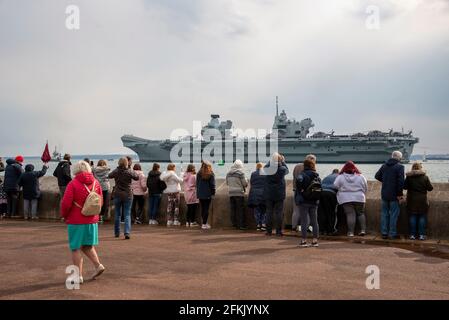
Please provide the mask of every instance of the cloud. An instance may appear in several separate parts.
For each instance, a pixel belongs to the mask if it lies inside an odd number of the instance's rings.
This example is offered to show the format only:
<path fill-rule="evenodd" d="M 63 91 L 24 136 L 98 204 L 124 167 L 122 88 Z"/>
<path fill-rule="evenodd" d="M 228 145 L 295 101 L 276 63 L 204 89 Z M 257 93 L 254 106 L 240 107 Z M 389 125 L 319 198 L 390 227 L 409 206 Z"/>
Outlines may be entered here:
<path fill-rule="evenodd" d="M 241 128 L 271 128 L 274 112 L 274 97 L 278 95 L 288 114 L 296 118 L 313 117 L 318 132 L 334 130 L 338 133 L 349 133 L 374 129 L 413 129 L 423 146 L 449 151 L 449 143 L 445 138 L 449 133 L 442 120 L 449 115 L 449 94 L 446 89 L 449 78 L 449 31 L 447 27 L 449 19 L 448 1 L 433 0 L 429 1 L 335 1 L 329 2 L 288 0 L 282 1 L 168 0 L 122 1 L 115 0 L 33 1 L 0 1 L 0 60 L 1 154 L 38 154 L 44 141 L 64 146 L 64 150 L 73 153 L 129 152 L 121 146 L 120 136 L 126 132 L 150 138 L 167 138 L 173 128 L 191 129 L 193 120 L 207 121 L 210 113 L 218 113 Z M 65 28 L 65 6 L 69 4 L 78 4 L 81 11 L 81 30 L 71 32 Z M 376 31 L 365 29 L 366 5 L 375 3 L 380 7 L 381 29 Z"/>

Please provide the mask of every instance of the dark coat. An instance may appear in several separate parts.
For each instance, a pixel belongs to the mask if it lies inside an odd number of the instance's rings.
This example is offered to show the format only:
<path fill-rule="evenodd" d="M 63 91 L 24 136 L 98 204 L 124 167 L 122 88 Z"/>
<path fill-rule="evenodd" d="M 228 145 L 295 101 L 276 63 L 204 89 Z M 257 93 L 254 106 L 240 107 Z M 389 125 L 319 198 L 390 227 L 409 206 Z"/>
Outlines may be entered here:
<path fill-rule="evenodd" d="M 70 166 L 71 166 L 71 162 L 64 160 L 59 162 L 56 168 L 53 173 L 53 176 L 57 178 L 58 182 L 58 186 L 64 187 L 68 185 L 68 183 L 72 180 Z"/>
<path fill-rule="evenodd" d="M 215 195 L 216 189 L 215 177 L 213 173 L 211 175 L 208 179 L 203 179 L 202 175 L 201 177 L 201 172 L 198 172 L 196 178 L 196 184 L 197 198 L 201 200 L 202 199 L 209 199 L 213 196 Z"/>
<path fill-rule="evenodd" d="M 309 187 L 313 180 L 316 178 L 321 181 L 317 172 L 309 169 L 305 169 L 304 171 L 299 174 L 294 183 L 296 184 L 295 195 L 295 202 L 297 205 L 304 204 L 318 205 L 319 201 L 311 200 L 306 200 L 303 195 L 304 191 L 305 190 Z"/>
<path fill-rule="evenodd" d="M 3 162 L 0 160 L 0 172 L 3 172 L 5 169 Z M 1 178 L 0 179 L 0 184 L 3 182 Z"/>
<path fill-rule="evenodd" d="M 428 212 L 429 208 L 429 202 L 427 198 L 427 193 L 433 190 L 433 187 L 428 177 L 424 171 L 417 170 L 408 172 L 405 181 L 404 185 L 404 189 L 407 190 L 407 209 L 409 213 L 415 214 L 420 213 L 424 214 Z"/>
<path fill-rule="evenodd" d="M 132 180 L 139 180 L 139 175 L 134 171 L 130 169 L 126 169 L 119 167 L 112 172 L 107 177 L 111 179 L 115 179 L 115 185 L 113 191 L 113 197 L 121 198 L 122 202 L 133 198 L 133 192 L 132 194 L 131 184 Z"/>
<path fill-rule="evenodd" d="M 268 173 L 266 176 L 264 188 L 264 199 L 267 201 L 276 201 L 274 202 L 283 201 L 286 197 L 286 187 L 285 176 L 290 172 L 285 162 L 280 162 L 276 171 L 276 173 L 269 175 Z M 270 161 L 265 166 L 265 171 L 268 171 L 270 167 Z"/>
<path fill-rule="evenodd" d="M 251 174 L 250 183 L 250 189 L 248 197 L 248 207 L 256 207 L 260 205 L 265 204 L 264 197 L 264 191 L 266 175 L 262 174 L 262 169 L 258 169 L 260 170 L 255 171 Z"/>
<path fill-rule="evenodd" d="M 25 166 L 25 171 L 20 177 L 18 182 L 19 186 L 23 187 L 23 199 L 28 200 L 38 199 L 41 194 L 38 179 L 46 174 L 47 170 L 47 166 L 43 166 L 42 171 L 34 171 L 34 167 L 31 163 Z"/>
<path fill-rule="evenodd" d="M 147 184 L 148 192 L 150 195 L 155 194 L 162 194 L 164 189 L 166 188 L 166 185 L 164 181 L 160 180 L 161 171 L 150 171 L 147 180 Z"/>
<path fill-rule="evenodd" d="M 397 160 L 392 158 L 387 161 L 378 171 L 375 176 L 376 180 L 382 182 L 382 189 L 381 194 L 382 200 L 387 201 L 397 201 L 397 197 L 403 196 L 404 178 L 404 166 Z"/>
<path fill-rule="evenodd" d="M 18 182 L 19 179 L 24 170 L 23 169 L 22 165 L 13 159 L 9 159 L 6 161 L 7 165 L 5 169 L 4 182 L 4 191 L 7 192 L 18 192 L 20 189 Z"/>

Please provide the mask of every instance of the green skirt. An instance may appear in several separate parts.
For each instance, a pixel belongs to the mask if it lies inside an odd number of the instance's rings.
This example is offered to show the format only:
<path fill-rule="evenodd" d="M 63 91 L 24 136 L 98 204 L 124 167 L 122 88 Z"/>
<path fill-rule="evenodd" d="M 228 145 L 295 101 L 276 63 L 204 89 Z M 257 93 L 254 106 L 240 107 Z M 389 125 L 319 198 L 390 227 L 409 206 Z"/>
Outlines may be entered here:
<path fill-rule="evenodd" d="M 81 248 L 81 246 L 94 246 L 98 245 L 98 224 L 97 223 L 93 224 L 78 224 L 80 225 L 70 224 L 68 226 L 68 235 L 69 245 L 71 250 L 77 250 Z"/>

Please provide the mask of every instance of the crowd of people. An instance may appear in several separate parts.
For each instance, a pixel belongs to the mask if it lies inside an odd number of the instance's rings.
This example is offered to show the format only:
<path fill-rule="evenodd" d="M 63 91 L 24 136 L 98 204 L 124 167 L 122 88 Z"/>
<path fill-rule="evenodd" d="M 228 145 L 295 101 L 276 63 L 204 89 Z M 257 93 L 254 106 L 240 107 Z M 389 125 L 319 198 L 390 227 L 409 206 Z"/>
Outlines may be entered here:
<path fill-rule="evenodd" d="M 148 224 L 157 226 L 162 194 L 167 196 L 166 214 L 168 226 L 180 226 L 182 219 L 187 227 L 199 227 L 210 230 L 209 211 L 216 190 L 215 177 L 211 164 L 204 161 L 197 173 L 195 165 L 189 164 L 186 171 L 178 175 L 175 164 L 170 164 L 162 172 L 159 164 L 154 163 L 151 171 L 146 176 L 139 163 L 133 165 L 130 156 L 119 159 L 117 168 L 111 171 L 106 160 L 99 160 L 96 166 L 88 159 L 84 159 L 83 164 L 89 168 L 88 175 L 82 170 L 72 170 L 71 156 L 66 154 L 52 174 L 57 178 L 61 200 L 61 216 L 67 222 L 68 203 L 78 191 L 84 194 L 92 179 L 98 182 L 97 187 L 102 198 L 102 205 L 97 222 L 101 223 L 109 210 L 111 200 L 114 205 L 114 235 L 120 237 L 122 223 L 124 239 L 131 239 L 131 225 L 144 223 L 145 202 L 148 198 Z M 293 172 L 293 201 L 292 228 L 301 234 L 301 247 L 318 246 L 319 235 L 337 235 L 337 213 L 340 209 L 346 217 L 347 237 L 362 236 L 366 234 L 365 202 L 368 189 L 367 181 L 354 162 L 349 161 L 340 170 L 336 169 L 322 180 L 317 172 L 317 157 L 309 154 L 303 162 L 295 166 Z M 257 230 L 264 231 L 266 235 L 282 236 L 284 205 L 286 197 L 286 177 L 289 173 L 284 157 L 276 152 L 266 164 L 258 163 L 248 180 L 241 160 L 235 160 L 226 176 L 226 184 L 228 188 L 231 223 L 235 229 L 247 230 L 246 212 L 248 207 L 253 212 Z M 376 173 L 375 178 L 382 183 L 381 233 L 383 238 L 398 239 L 397 226 L 401 203 L 406 201 L 409 218 L 410 238 L 424 240 L 426 236 L 427 212 L 430 208 L 426 193 L 434 189 L 420 163 L 414 163 L 410 172 L 405 173 L 401 163 L 402 153 L 395 151 L 392 156 Z M 40 171 L 36 171 L 33 165 L 29 164 L 23 169 L 24 157 L 6 160 L 6 167 L 0 160 L 0 170 L 5 172 L 4 180 L 0 184 L 0 211 L 2 218 L 16 216 L 20 189 L 23 194 L 24 219 L 38 219 L 39 178 L 45 175 L 49 165 L 45 163 Z M 182 191 L 186 205 L 185 220 L 181 218 L 180 201 Z M 201 224 L 196 221 L 197 211 L 201 211 Z M 312 234 L 312 243 L 307 243 L 308 233 Z M 111 190 L 111 178 L 116 182 Z M 72 184 L 71 192 L 67 196 L 67 190 Z M 406 200 L 403 190 L 407 190 Z M 248 193 L 247 204 L 244 198 Z"/>
<path fill-rule="evenodd" d="M 96 166 L 88 159 L 84 160 L 91 169 L 92 176 L 97 180 L 103 200 L 99 220 L 100 224 L 109 210 L 111 199 L 115 208 L 115 236 L 120 237 L 120 226 L 123 222 L 125 240 L 130 238 L 131 224 L 143 224 L 145 199 L 148 198 L 148 224 L 157 225 L 162 194 L 167 195 L 167 226 L 180 226 L 180 196 L 183 191 L 187 209 L 185 215 L 186 227 L 197 227 L 196 214 L 200 207 L 201 213 L 201 229 L 209 229 L 208 217 L 212 199 L 215 194 L 215 176 L 210 163 L 203 162 L 197 174 L 194 164 L 189 164 L 186 171 L 178 175 L 174 164 L 169 164 L 164 172 L 156 162 L 146 177 L 139 163 L 133 165 L 130 157 L 120 159 L 116 170 L 111 170 L 105 160 L 99 160 Z M 347 224 L 347 236 L 354 237 L 357 223 L 359 228 L 358 235 L 363 237 L 366 233 L 365 201 L 368 188 L 367 180 L 352 161 L 347 162 L 341 170 L 336 169 L 321 181 L 316 169 L 318 159 L 313 155 L 308 155 L 303 162 L 295 166 L 293 172 L 293 201 L 292 228 L 301 234 L 301 246 L 308 246 L 306 240 L 308 233 L 312 233 L 312 246 L 318 245 L 318 235 L 337 235 L 337 217 L 338 207 L 345 213 Z M 277 236 L 282 236 L 284 204 L 286 193 L 285 177 L 289 172 L 283 156 L 276 153 L 267 164 L 258 163 L 249 180 L 245 174 L 243 162 L 236 159 L 226 176 L 229 197 L 231 224 L 237 229 L 246 230 L 246 206 L 254 212 L 257 229 L 271 235 L 274 229 Z M 404 173 L 404 167 L 401 163 L 402 154 L 396 150 L 392 156 L 379 170 L 374 177 L 382 183 L 381 235 L 385 239 L 397 239 L 397 223 L 402 202 L 406 201 L 409 218 L 410 238 L 424 240 L 426 236 L 427 213 L 429 209 L 427 194 L 433 187 L 421 164 L 414 163 L 410 172 Z M 6 168 L 0 159 L 0 171 L 5 171 L 5 181 L 0 183 L 0 212 L 2 218 L 16 216 L 20 189 L 23 194 L 24 219 L 38 219 L 38 201 L 40 197 L 39 178 L 46 174 L 48 166 L 45 162 L 40 171 L 36 171 L 33 165 L 29 164 L 23 169 L 23 156 L 6 160 Z M 67 153 L 52 174 L 57 178 L 62 203 L 68 185 L 72 182 L 71 157 Z M 273 166 L 277 167 L 274 174 L 264 173 Z M 111 191 L 110 178 L 116 181 Z M 245 195 L 249 188 L 247 205 L 245 205 Z M 405 201 L 403 190 L 408 192 Z"/>
<path fill-rule="evenodd" d="M 175 164 L 169 164 L 164 172 L 156 162 L 146 177 L 139 163 L 133 165 L 130 157 L 120 158 L 116 169 L 111 170 L 105 160 L 99 160 L 96 166 L 88 158 L 76 163 L 72 170 L 71 156 L 67 153 L 52 174 L 57 179 L 61 201 L 60 206 L 61 217 L 67 225 L 69 243 L 73 262 L 79 269 L 82 276 L 83 260 L 83 252 L 95 267 L 94 279 L 102 274 L 106 268 L 100 263 L 95 247 L 98 243 L 98 226 L 109 211 L 111 199 L 114 204 L 114 236 L 120 238 L 122 222 L 124 239 L 131 239 L 131 224 L 143 224 L 145 199 L 148 199 L 148 225 L 157 225 L 162 195 L 167 197 L 166 215 L 168 227 L 181 225 L 180 198 L 182 191 L 187 206 L 185 227 L 199 227 L 196 218 L 197 211 L 201 211 L 201 229 L 210 229 L 209 210 L 216 191 L 215 175 L 211 164 L 204 160 L 197 173 L 195 165 L 189 164 L 186 171 L 178 175 Z M 300 247 L 317 247 L 320 234 L 337 235 L 337 211 L 342 210 L 346 216 L 347 236 L 354 237 L 357 224 L 359 237 L 366 234 L 365 204 L 368 182 L 354 162 L 348 161 L 340 170 L 336 169 L 322 180 L 317 172 L 317 157 L 309 154 L 303 162 L 295 166 L 293 172 L 293 202 L 292 229 L 301 233 Z M 282 155 L 274 153 L 267 164 L 258 162 L 248 181 L 242 160 L 235 161 L 226 176 L 226 184 L 228 188 L 231 223 L 235 229 L 247 230 L 246 207 L 252 210 L 258 231 L 264 231 L 267 236 L 283 236 L 284 207 L 286 196 L 286 180 L 289 170 Z M 434 189 L 420 162 L 414 164 L 408 173 L 401 163 L 402 154 L 396 150 L 392 156 L 376 173 L 375 178 L 382 183 L 381 235 L 385 239 L 398 239 L 397 226 L 401 203 L 405 202 L 409 218 L 409 239 L 425 240 L 429 202 L 426 194 Z M 0 180 L 0 215 L 2 219 L 17 216 L 20 190 L 23 195 L 23 213 L 25 219 L 38 219 L 38 201 L 40 197 L 39 179 L 46 174 L 48 167 L 46 162 L 39 172 L 30 163 L 23 168 L 24 158 L 6 159 L 6 167 L 0 157 L 0 171 L 4 173 L 4 181 Z M 312 241 L 307 243 L 308 233 L 312 233 Z M 249 188 L 248 199 L 245 206 L 245 196 Z M 111 178 L 116 182 L 111 190 Z M 407 190 L 406 199 L 403 190 Z"/>
<path fill-rule="evenodd" d="M 23 213 L 25 219 L 38 219 L 37 209 L 38 201 L 40 197 L 40 186 L 38 180 L 40 178 L 46 174 L 48 168 L 48 164 L 44 162 L 42 169 L 37 172 L 32 164 L 28 164 L 23 169 L 24 157 L 19 155 L 13 159 L 7 159 L 5 167 L 1 158 L 0 159 L 0 172 L 4 172 L 4 181 L 0 180 L 0 217 L 4 218 L 16 216 L 18 211 L 18 206 L 20 191 L 23 190 Z"/>

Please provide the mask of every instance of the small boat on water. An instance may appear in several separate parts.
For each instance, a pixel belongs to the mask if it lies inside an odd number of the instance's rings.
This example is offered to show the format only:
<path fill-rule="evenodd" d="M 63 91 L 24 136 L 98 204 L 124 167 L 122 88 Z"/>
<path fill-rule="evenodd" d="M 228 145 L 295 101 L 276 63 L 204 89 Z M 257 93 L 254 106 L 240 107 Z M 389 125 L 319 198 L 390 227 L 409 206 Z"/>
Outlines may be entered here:
<path fill-rule="evenodd" d="M 58 151 L 56 145 L 55 148 L 52 154 L 52 156 L 50 162 L 60 162 L 62 159 L 62 154 Z"/>

